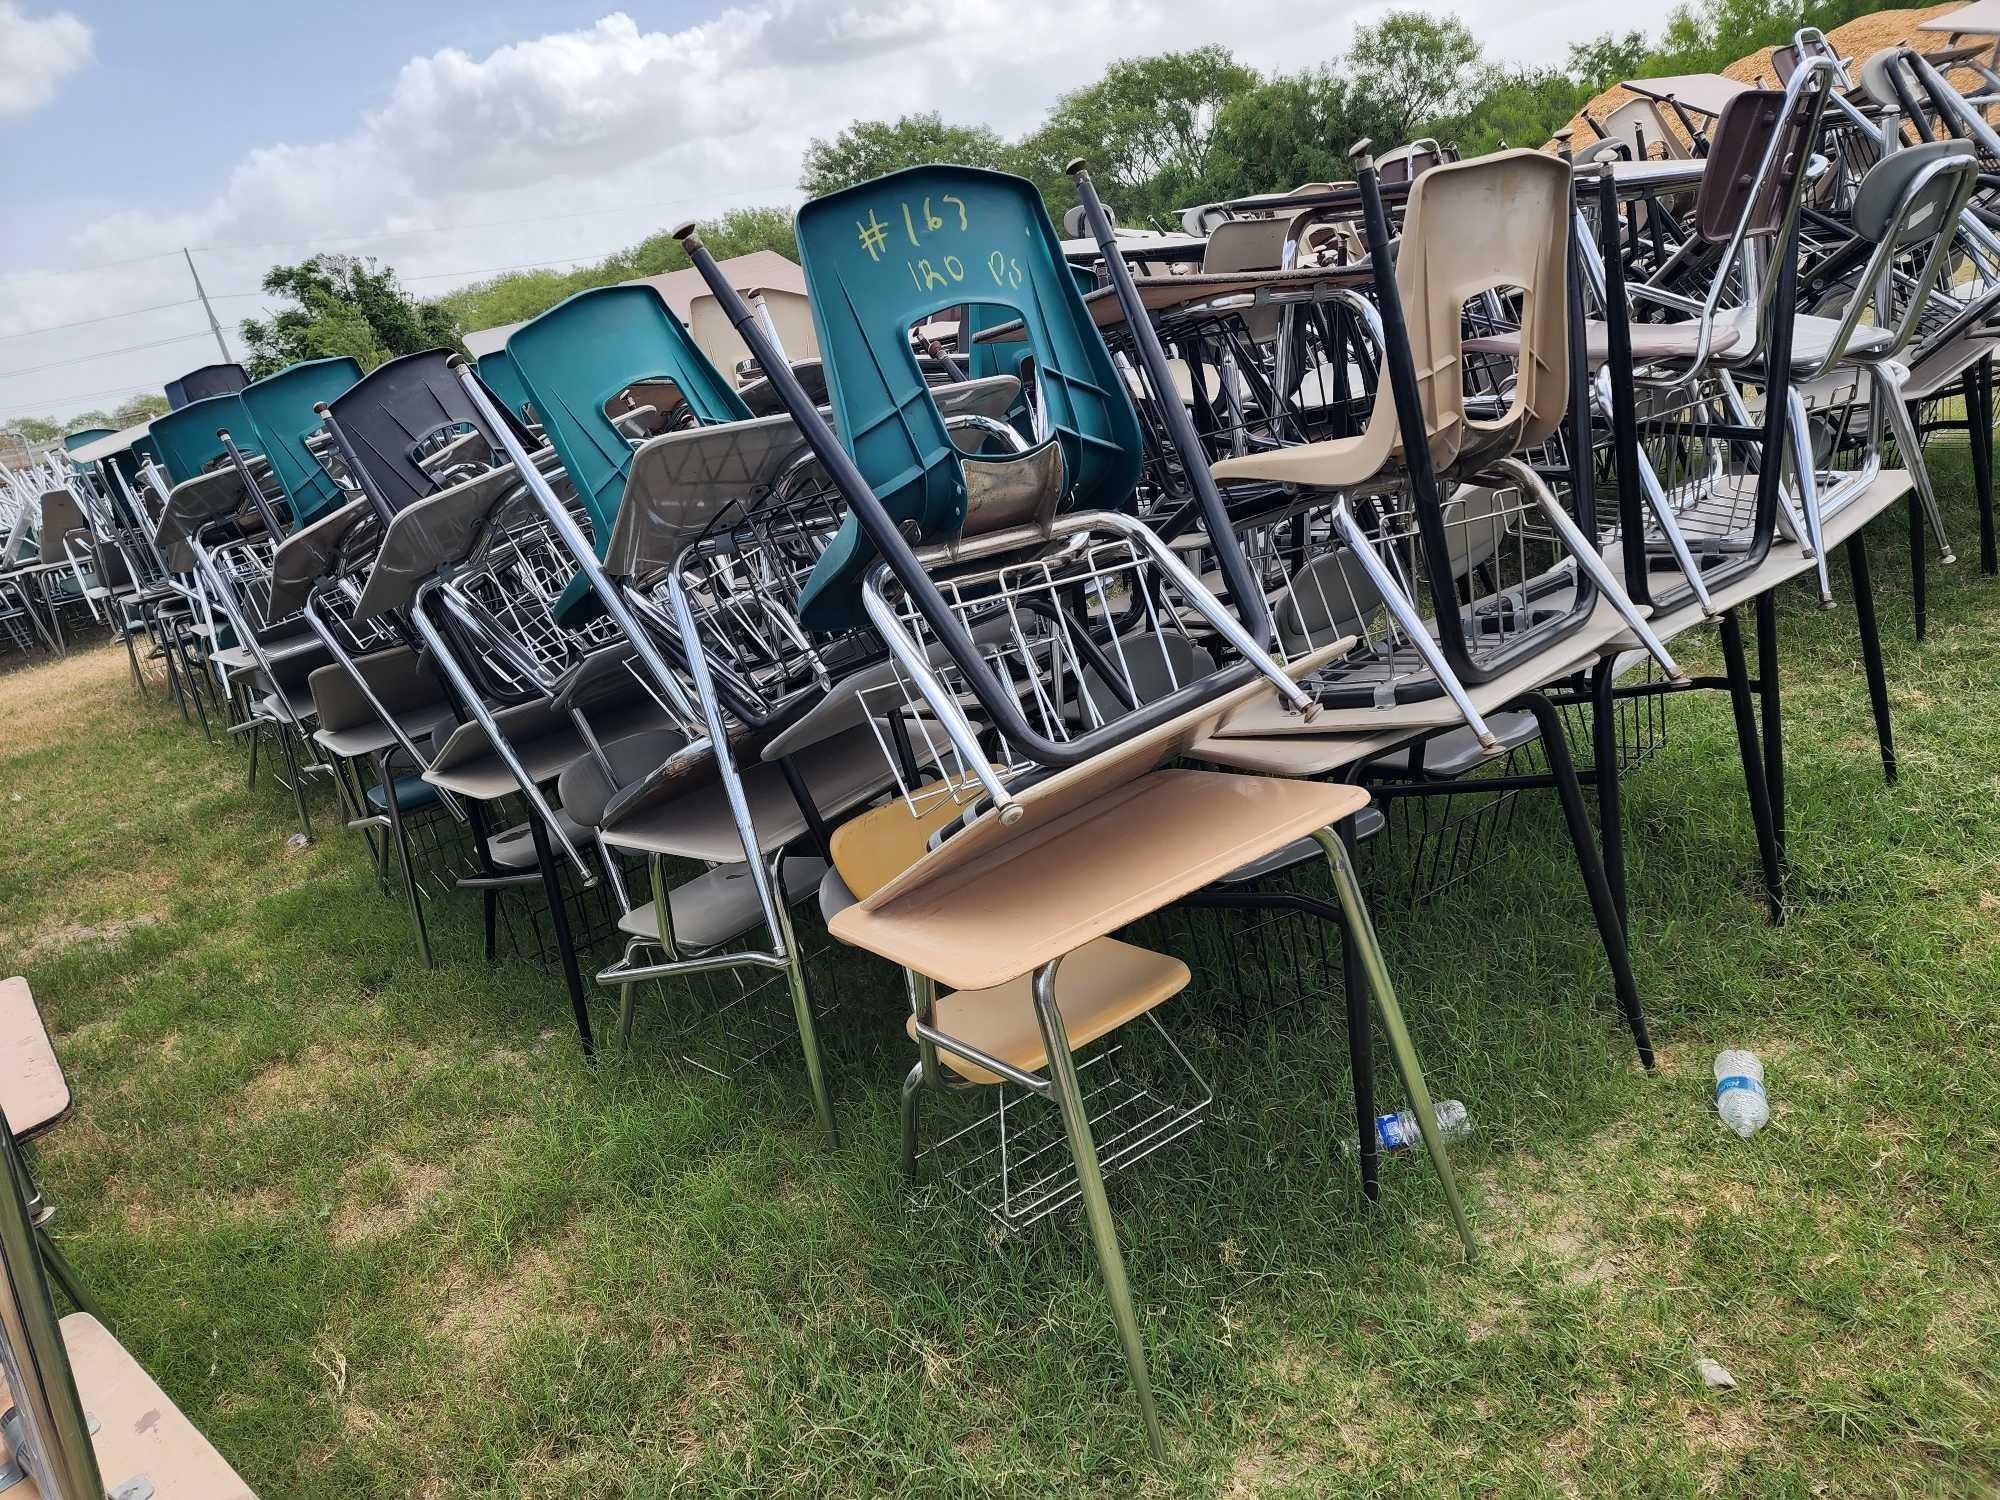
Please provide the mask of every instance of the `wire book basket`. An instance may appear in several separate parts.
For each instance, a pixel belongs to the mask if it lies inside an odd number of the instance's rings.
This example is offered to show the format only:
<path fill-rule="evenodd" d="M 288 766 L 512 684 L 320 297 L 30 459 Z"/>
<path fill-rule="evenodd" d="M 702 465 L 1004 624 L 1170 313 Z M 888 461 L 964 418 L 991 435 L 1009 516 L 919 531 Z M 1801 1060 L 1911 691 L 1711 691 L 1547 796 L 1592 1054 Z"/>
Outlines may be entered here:
<path fill-rule="evenodd" d="M 809 631 L 799 620 L 802 593 L 845 514 L 845 507 L 809 453 L 801 452 L 770 491 L 726 506 L 680 553 L 671 570 L 718 692 L 732 715 L 747 725 L 760 728 L 782 720 L 790 710 L 810 704 L 842 678 L 880 658 L 883 646 L 866 629 L 830 633 Z M 633 592 L 634 607 L 649 629 L 680 658 L 686 652 L 663 575 Z"/>
<path fill-rule="evenodd" d="M 1005 1233 L 1021 1233 L 1075 1203 L 1081 1193 L 1059 1114 L 1011 1083 L 1002 1083 L 994 1100 L 975 1094 L 982 1106 L 968 1123 L 958 1120 L 916 1156 L 941 1184 L 977 1203 Z M 1078 1077 L 1102 1171 L 1109 1175 L 1188 1135 L 1207 1118 L 1214 1090 L 1157 1018 L 1149 1014 L 1138 1024 L 1076 1054 Z"/>
<path fill-rule="evenodd" d="M 509 531 L 464 569 L 445 580 L 440 592 L 470 649 L 503 692 L 543 695 L 553 692 L 564 675 L 592 653 L 614 643 L 620 636 L 615 622 L 601 614 L 567 625 L 556 619 L 556 607 L 577 571 L 575 562 L 557 538 L 542 524 L 531 523 Z"/>
<path fill-rule="evenodd" d="M 1063 519 L 1054 540 L 968 566 L 943 568 L 933 580 L 947 610 L 975 644 L 978 660 L 1035 736 L 1057 745 L 1069 744 L 1175 694 L 1189 695 L 1225 677 L 1230 685 L 1249 680 L 1255 668 L 1245 661 L 1226 667 L 1230 646 L 1215 629 L 1221 606 L 1145 527 L 1121 517 L 1083 515 Z M 953 657 L 932 616 L 889 578 L 885 567 L 869 582 L 869 604 L 892 649 L 890 668 L 860 692 L 880 747 L 913 814 L 921 816 L 945 797 L 964 805 L 986 794 L 1005 800 L 1004 783 L 1039 767 L 1029 750 L 995 728 L 963 664 Z M 940 774 L 920 777 L 917 767 L 936 767 Z M 948 564 L 946 553 L 933 552 L 930 561 Z"/>
<path fill-rule="evenodd" d="M 260 534 L 224 543 L 210 553 L 211 562 L 245 612 L 245 625 L 261 634 L 269 634 L 297 621 L 300 617 L 297 611 L 278 620 L 269 619 L 275 541 L 267 535 Z"/>

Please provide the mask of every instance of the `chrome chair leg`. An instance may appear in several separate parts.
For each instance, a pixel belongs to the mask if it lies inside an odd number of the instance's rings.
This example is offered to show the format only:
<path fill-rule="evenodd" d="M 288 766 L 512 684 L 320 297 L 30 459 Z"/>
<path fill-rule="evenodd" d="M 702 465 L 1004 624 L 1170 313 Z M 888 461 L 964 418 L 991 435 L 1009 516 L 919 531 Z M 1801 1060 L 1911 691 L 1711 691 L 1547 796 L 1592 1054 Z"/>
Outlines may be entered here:
<path fill-rule="evenodd" d="M 618 1029 L 620 1054 L 629 1053 L 635 1028 L 638 998 L 637 981 L 627 980 L 619 984 L 620 1007 Z M 629 967 L 639 953 L 657 946 L 635 936 L 627 942 L 622 959 L 623 965 Z M 660 863 L 656 856 L 650 863 L 656 866 Z"/>
<path fill-rule="evenodd" d="M 810 1086 L 821 1125 L 830 1146 L 839 1144 L 823 1056 L 818 1039 L 805 974 L 791 916 L 789 894 L 784 878 L 783 852 L 779 851 L 772 859 L 772 877 L 777 898 L 774 904 L 786 959 L 785 974 Z"/>
<path fill-rule="evenodd" d="M 1077 1174 L 1079 1191 L 1107 1296 L 1146 1427 L 1149 1446 L 1156 1460 L 1165 1461 L 1165 1446 L 1151 1387 L 1145 1351 L 1132 1300 L 1116 1229 L 1109 1207 L 1075 1062 L 1056 998 L 1055 977 L 1061 958 L 1042 965 L 1033 976 L 1033 1001 L 1048 1060 L 1048 1073 Z"/>
<path fill-rule="evenodd" d="M 1924 460 L 1922 445 L 1909 409 L 1901 397 L 1899 389 L 1878 373 L 1875 378 L 1882 393 L 1883 410 L 1936 540 L 1941 562 L 1948 565 L 1956 561 L 1944 528 L 1941 509 Z"/>
<path fill-rule="evenodd" d="M 1354 945 L 1387 1037 L 1398 1072 L 1403 1079 L 1423 1139 L 1441 1183 L 1468 1258 L 1476 1258 L 1479 1246 L 1472 1235 L 1418 1059 L 1408 1034 L 1350 853 L 1333 829 L 1321 829 L 1313 835 L 1326 854 L 1347 927 L 1347 940 Z"/>
<path fill-rule="evenodd" d="M 900 1107 L 902 1154 L 901 1163 L 905 1184 L 914 1185 L 916 1179 L 919 1133 L 920 1095 L 924 1085 L 924 1064 L 920 1061 L 913 1064 L 902 1085 Z"/>
<path fill-rule="evenodd" d="M 1804 398 L 1795 388 L 1788 393 L 1788 425 L 1795 472 L 1799 485 L 1799 496 L 1805 539 L 1813 554 L 1822 607 L 1833 607 L 1834 601 L 1830 586 L 1819 499 L 1818 479 L 1808 414 Z"/>
<path fill-rule="evenodd" d="M 420 897 L 415 880 L 411 850 L 393 774 L 385 754 L 378 751 L 374 757 L 378 781 L 382 788 L 392 834 L 395 842 L 404 891 L 417 941 L 419 954 L 426 970 L 435 967 Z"/>
<path fill-rule="evenodd" d="M 312 842 L 312 831 L 306 803 L 302 771 L 290 737 L 291 726 L 282 720 L 274 722 L 274 730 L 287 764 L 287 772 L 302 835 L 307 843 Z"/>

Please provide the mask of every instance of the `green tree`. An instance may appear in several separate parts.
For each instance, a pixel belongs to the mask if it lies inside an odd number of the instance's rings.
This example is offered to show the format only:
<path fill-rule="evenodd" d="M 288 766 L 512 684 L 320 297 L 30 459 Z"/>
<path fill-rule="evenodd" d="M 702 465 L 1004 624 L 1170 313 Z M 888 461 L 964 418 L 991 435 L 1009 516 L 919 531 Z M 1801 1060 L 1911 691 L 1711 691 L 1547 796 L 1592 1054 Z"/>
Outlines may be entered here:
<path fill-rule="evenodd" d="M 4 430 L 17 436 L 30 446 L 50 442 L 63 435 L 71 425 L 52 418 L 19 417 L 9 419 Z M 80 429 L 93 424 L 88 421 L 86 417 L 74 419 L 74 426 Z"/>
<path fill-rule="evenodd" d="M 1643 32 L 1632 30 L 1621 35 L 1606 32 L 1586 42 L 1570 44 L 1565 71 L 1577 84 L 1596 90 L 1639 76 L 1651 49 Z"/>
<path fill-rule="evenodd" d="M 1464 155 L 1470 157 L 1506 147 L 1539 148 L 1564 126 L 1597 90 L 1556 69 L 1506 69 L 1492 73 L 1486 91 L 1472 107 L 1456 137 Z"/>
<path fill-rule="evenodd" d="M 1386 127 L 1371 105 L 1332 68 L 1325 66 L 1271 79 L 1229 100 L 1217 118 L 1202 202 L 1294 188 L 1313 181 L 1340 182 L 1351 176 L 1346 157 L 1347 149 L 1362 138 L 1379 135 Z"/>
<path fill-rule="evenodd" d="M 458 328 L 449 310 L 439 302 L 419 302 L 404 290 L 393 268 L 382 266 L 372 258 L 321 253 L 295 265 L 273 267 L 263 279 L 262 289 L 293 303 L 268 320 L 244 319 L 240 331 L 248 347 L 247 365 L 253 378 L 260 378 L 301 360 L 348 354 L 369 369 L 391 357 L 440 346 L 458 347 Z"/>
<path fill-rule="evenodd" d="M 1100 193 L 1126 223 L 1162 216 L 1207 196 L 1218 121 L 1228 104 L 1259 86 L 1258 74 L 1237 62 L 1225 47 L 1210 45 L 1192 51 L 1118 60 L 1095 83 L 1059 97 L 1040 129 L 1021 145 L 1024 165 L 1056 213 L 1076 201 L 1073 187 L 1062 171 L 1068 160 L 1081 155 L 1087 162 Z"/>
<path fill-rule="evenodd" d="M 1359 28 L 1345 61 L 1357 93 L 1378 113 L 1387 137 L 1373 142 L 1379 151 L 1394 148 L 1425 134 L 1453 135 L 1488 82 L 1480 45 L 1462 21 L 1450 16 L 1438 17 L 1415 11 L 1392 11 L 1376 24 Z"/>
<path fill-rule="evenodd" d="M 512 273 L 456 290 L 440 300 L 460 329 L 471 330 L 491 328 L 531 319 L 578 291 L 683 269 L 691 263 L 679 244 L 663 230 L 601 261 L 566 271 L 539 270 Z M 733 210 L 700 225 L 704 241 L 717 259 L 726 259 L 760 250 L 769 250 L 797 260 L 796 238 L 790 209 L 766 206 Z"/>
<path fill-rule="evenodd" d="M 165 413 L 169 405 L 163 394 L 155 392 L 132 396 L 111 410 L 95 409 L 61 419 L 28 417 L 9 418 L 0 430 L 14 434 L 31 444 L 47 443 L 71 433 L 95 427 L 126 428 Z"/>
<path fill-rule="evenodd" d="M 903 116 L 894 121 L 860 121 L 842 130 L 830 140 L 814 136 L 803 157 L 799 187 L 808 197 L 818 197 L 902 168 L 929 163 L 949 163 L 1013 171 L 1016 163 L 1016 150 L 990 127 L 947 125 L 936 111 Z"/>

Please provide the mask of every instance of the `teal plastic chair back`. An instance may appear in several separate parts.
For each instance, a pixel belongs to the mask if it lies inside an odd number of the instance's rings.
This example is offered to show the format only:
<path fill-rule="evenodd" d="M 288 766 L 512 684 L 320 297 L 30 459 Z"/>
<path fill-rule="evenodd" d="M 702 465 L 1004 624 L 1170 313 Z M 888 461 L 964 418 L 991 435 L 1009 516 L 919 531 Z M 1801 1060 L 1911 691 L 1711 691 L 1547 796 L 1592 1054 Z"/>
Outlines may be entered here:
<path fill-rule="evenodd" d="M 518 370 L 506 350 L 502 348 L 490 352 L 475 361 L 475 369 L 481 381 L 497 399 L 525 421 L 530 398 Z"/>
<path fill-rule="evenodd" d="M 100 426 L 88 428 L 67 434 L 62 440 L 62 445 L 66 453 L 72 453 L 78 448 L 84 445 L 113 434 L 115 429 Z M 78 465 L 72 460 L 72 467 L 81 468 L 88 466 Z"/>
<path fill-rule="evenodd" d="M 362 369 L 355 359 L 345 356 L 296 363 L 245 388 L 238 396 L 255 426 L 259 444 L 291 504 L 295 531 L 345 502 L 346 495 L 307 448 L 307 439 L 322 428 L 323 421 L 315 406 L 331 402 L 362 378 Z M 232 431 L 240 449 L 244 441 Z"/>
<path fill-rule="evenodd" d="M 255 424 L 244 407 L 238 392 L 198 400 L 153 420 L 149 432 L 151 443 L 172 484 L 176 487 L 212 467 L 227 455 L 217 432 L 226 429 L 240 452 L 258 451 L 260 438 Z"/>
<path fill-rule="evenodd" d="M 1024 340 L 986 343 L 975 342 L 977 335 L 1011 321 L 1011 315 L 990 304 L 975 304 L 967 307 L 960 347 L 967 351 L 968 378 L 981 379 L 1001 375 L 1011 375 L 1026 382 L 1028 369 L 1032 362 L 1032 346 Z M 1087 297 L 1097 289 L 1096 278 L 1090 270 L 1070 264 L 1069 271 L 1081 295 Z"/>
<path fill-rule="evenodd" d="M 579 292 L 515 331 L 504 347 L 553 447 L 590 514 L 600 556 L 608 545 L 631 461 L 632 445 L 605 412 L 606 403 L 635 382 L 672 380 L 701 424 L 748 419 L 749 409 L 700 351 L 657 291 L 649 285 L 618 285 Z"/>
<path fill-rule="evenodd" d="M 1141 467 L 1141 433 L 1128 391 L 1089 315 L 1037 191 L 1022 177 L 967 167 L 925 165 L 886 176 L 808 203 L 798 212 L 797 235 L 837 432 L 894 522 L 914 522 L 925 540 L 957 535 L 967 504 L 961 458 L 929 393 L 909 337 L 911 327 L 942 308 L 964 304 L 984 325 L 1021 318 L 1027 340 L 1009 359 L 1034 358 L 1045 431 L 1061 446 L 1068 483 L 1065 508 L 1118 509 L 1128 505 Z M 814 629 L 843 629 L 860 622 L 859 584 L 874 553 L 850 515 L 818 564 L 802 596 L 802 619 Z"/>

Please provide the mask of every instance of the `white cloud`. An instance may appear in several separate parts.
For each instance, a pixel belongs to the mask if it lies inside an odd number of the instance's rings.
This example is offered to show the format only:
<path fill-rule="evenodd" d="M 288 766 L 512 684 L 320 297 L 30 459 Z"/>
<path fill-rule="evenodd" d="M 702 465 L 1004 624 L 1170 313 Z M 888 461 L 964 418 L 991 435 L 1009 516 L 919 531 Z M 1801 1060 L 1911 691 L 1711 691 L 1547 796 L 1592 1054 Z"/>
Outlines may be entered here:
<path fill-rule="evenodd" d="M 15 0 L 0 0 L 0 117 L 24 115 L 41 108 L 53 98 L 61 82 L 91 59 L 91 28 L 67 11 L 41 17 L 30 17 Z"/>
<path fill-rule="evenodd" d="M 678 219 L 753 203 L 793 203 L 802 149 L 856 120 L 934 109 L 953 122 L 988 124 L 1008 135 L 1032 129 L 1058 93 L 1094 80 L 1111 59 L 1220 41 L 1257 68 L 1288 71 L 1334 57 L 1384 0 L 1343 0 L 1308 8 L 1286 0 L 804 0 L 751 0 L 680 30 L 648 30 L 620 12 L 581 29 L 522 40 L 478 57 L 452 48 L 404 63 L 378 107 L 336 141 L 285 143 L 281 116 L 249 124 L 271 138 L 219 172 L 215 191 L 191 202 L 123 210 L 82 226 L 70 239 L 76 264 L 104 263 L 192 245 L 211 295 L 252 290 L 269 264 L 323 248 L 378 255 L 431 295 L 486 269 L 565 257 L 593 259 Z M 0 335 L 190 296 L 178 255 L 94 275 L 0 285 Z M 0 381 L 0 420 L 22 403 L 139 380 L 158 382 L 207 357 L 213 346 L 195 341 Z M 1558 0 L 1530 26 L 1513 0 L 1465 0 L 1454 7 L 1498 56 L 1553 62 L 1566 42 L 1603 28 L 1584 0 Z M 158 315 L 0 344 L 0 372 L 201 329 L 199 308 L 181 307 Z M 228 330 L 258 302 L 232 296 L 216 309 Z M 0 0 L 0 35 L 18 11 Z M 1668 0 L 1641 0 L 1663 15 Z"/>

